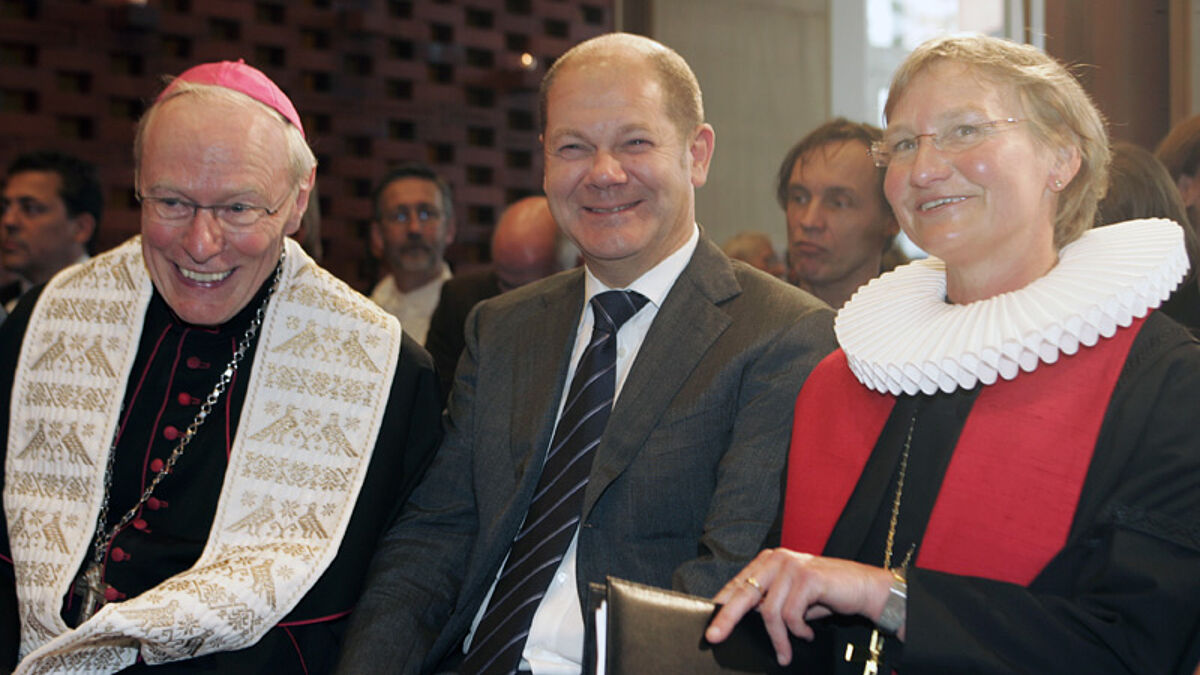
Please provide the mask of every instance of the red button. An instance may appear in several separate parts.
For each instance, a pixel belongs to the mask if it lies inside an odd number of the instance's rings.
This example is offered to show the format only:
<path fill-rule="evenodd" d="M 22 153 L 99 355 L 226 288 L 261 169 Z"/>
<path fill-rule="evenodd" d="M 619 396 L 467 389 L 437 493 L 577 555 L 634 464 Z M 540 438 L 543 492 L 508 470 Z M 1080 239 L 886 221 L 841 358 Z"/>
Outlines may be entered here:
<path fill-rule="evenodd" d="M 163 460 L 159 459 L 155 459 L 151 461 L 149 466 L 150 470 L 156 473 L 162 470 L 164 464 Z"/>
<path fill-rule="evenodd" d="M 110 555 L 111 559 L 117 562 L 121 562 L 128 559 L 129 556 L 122 549 L 118 547 L 114 547 L 111 551 Z"/>
<path fill-rule="evenodd" d="M 193 400 L 190 394 L 185 392 L 183 392 L 178 395 L 177 399 L 179 404 L 186 406 L 192 404 Z"/>
<path fill-rule="evenodd" d="M 180 433 L 176 427 L 172 426 L 168 426 L 163 429 L 163 434 L 164 438 L 171 441 L 175 440 L 179 437 Z"/>
<path fill-rule="evenodd" d="M 147 523 L 144 519 L 138 518 L 132 521 L 132 526 L 136 529 L 140 531 L 145 531 L 147 528 Z"/>
<path fill-rule="evenodd" d="M 191 369 L 198 369 L 203 367 L 206 365 L 199 357 L 195 356 L 190 356 L 186 361 L 187 367 Z"/>
<path fill-rule="evenodd" d="M 124 597 L 124 594 L 121 593 L 116 589 L 110 586 L 111 587 L 106 588 L 104 593 L 106 602 L 113 602 L 118 600 Z"/>

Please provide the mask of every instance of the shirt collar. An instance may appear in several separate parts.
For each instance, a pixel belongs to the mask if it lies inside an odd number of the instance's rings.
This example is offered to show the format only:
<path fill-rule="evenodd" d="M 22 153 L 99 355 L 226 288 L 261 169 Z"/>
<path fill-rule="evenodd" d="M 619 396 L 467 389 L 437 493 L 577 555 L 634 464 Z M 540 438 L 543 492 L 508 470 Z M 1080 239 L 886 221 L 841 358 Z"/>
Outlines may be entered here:
<path fill-rule="evenodd" d="M 646 297 L 655 307 L 659 308 L 679 276 L 690 261 L 698 244 L 699 236 L 699 227 L 694 223 L 692 231 L 687 241 L 680 247 L 623 289 L 614 289 L 609 287 L 593 275 L 592 271 L 585 266 L 585 305 L 597 294 L 611 290 L 630 290 L 635 291 Z"/>
<path fill-rule="evenodd" d="M 440 264 L 439 274 L 424 284 L 408 292 L 401 290 L 396 282 L 394 274 L 390 274 L 378 284 L 374 292 L 386 293 L 402 299 L 417 296 L 423 293 L 429 293 L 431 289 L 437 288 L 436 296 L 440 296 L 440 285 L 454 277 L 453 273 L 447 264 L 443 260 Z"/>

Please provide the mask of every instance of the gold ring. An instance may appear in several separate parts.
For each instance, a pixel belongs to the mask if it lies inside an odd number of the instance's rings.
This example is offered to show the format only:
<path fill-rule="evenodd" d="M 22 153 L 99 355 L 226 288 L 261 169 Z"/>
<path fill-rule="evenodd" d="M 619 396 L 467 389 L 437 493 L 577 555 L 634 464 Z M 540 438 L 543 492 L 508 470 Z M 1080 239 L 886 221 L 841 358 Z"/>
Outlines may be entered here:
<path fill-rule="evenodd" d="M 763 589 L 760 584 L 754 576 L 750 576 L 745 578 L 744 582 L 748 585 L 754 588 L 760 595 L 764 595 Z"/>

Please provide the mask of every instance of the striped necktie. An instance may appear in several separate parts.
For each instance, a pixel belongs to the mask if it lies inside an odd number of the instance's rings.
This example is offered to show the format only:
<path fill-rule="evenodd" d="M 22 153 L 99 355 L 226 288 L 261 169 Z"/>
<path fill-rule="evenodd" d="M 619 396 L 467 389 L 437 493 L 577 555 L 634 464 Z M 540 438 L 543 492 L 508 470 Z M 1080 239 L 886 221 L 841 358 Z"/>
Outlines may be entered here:
<path fill-rule="evenodd" d="M 616 364 L 616 335 L 621 325 L 646 305 L 647 298 L 633 291 L 609 291 L 595 295 L 591 301 L 594 323 L 593 334 L 579 361 L 543 469 L 524 522 L 514 540 L 506 562 L 459 673 L 463 675 L 494 675 L 517 671 L 533 617 L 573 537 L 581 517 L 582 502 L 596 448 L 600 443 L 614 400 Z"/>

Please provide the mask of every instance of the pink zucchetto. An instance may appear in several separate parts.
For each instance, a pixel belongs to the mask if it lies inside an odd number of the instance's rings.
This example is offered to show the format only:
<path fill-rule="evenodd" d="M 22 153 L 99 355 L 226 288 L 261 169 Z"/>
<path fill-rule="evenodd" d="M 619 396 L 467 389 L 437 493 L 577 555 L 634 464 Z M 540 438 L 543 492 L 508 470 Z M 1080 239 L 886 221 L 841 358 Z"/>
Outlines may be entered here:
<path fill-rule="evenodd" d="M 236 61 L 224 61 L 201 64 L 188 69 L 175 78 L 159 95 L 157 100 L 161 100 L 172 92 L 175 82 L 181 81 L 225 87 L 242 93 L 274 109 L 295 126 L 304 137 L 304 130 L 295 107 L 283 91 L 261 71 L 245 63 L 241 58 Z"/>

